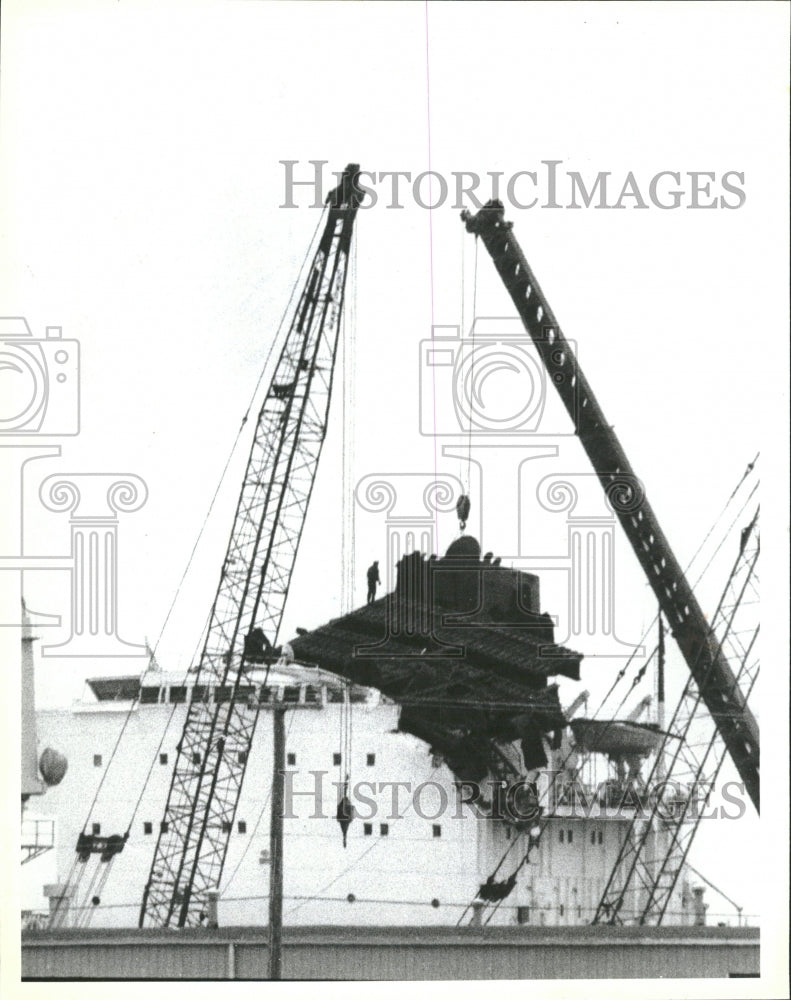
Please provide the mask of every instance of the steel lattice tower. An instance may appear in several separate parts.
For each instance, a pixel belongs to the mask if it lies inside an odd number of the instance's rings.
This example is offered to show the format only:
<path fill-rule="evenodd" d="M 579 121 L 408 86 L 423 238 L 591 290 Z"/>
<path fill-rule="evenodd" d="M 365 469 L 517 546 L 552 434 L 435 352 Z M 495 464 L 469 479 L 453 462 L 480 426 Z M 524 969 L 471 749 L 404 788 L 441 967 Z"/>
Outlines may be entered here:
<path fill-rule="evenodd" d="M 727 752 L 721 733 L 707 712 L 697 682 L 689 675 L 647 780 L 649 809 L 641 816 L 636 810 L 594 917 L 594 923 L 616 923 L 630 918 L 641 924 L 661 924 Z M 759 516 L 757 510 L 740 537 L 739 550 L 712 622 L 712 641 L 736 668 L 734 686 L 747 703 L 759 674 L 759 658 L 756 646 L 759 629 Z"/>
<path fill-rule="evenodd" d="M 357 185 L 359 166 L 349 165 L 328 200 L 326 223 L 260 412 L 193 689 L 153 859 L 139 917 L 139 926 L 196 925 L 206 904 L 206 892 L 219 884 L 258 715 L 255 705 L 249 707 L 249 685 L 243 680 L 250 661 L 244 638 L 260 628 L 273 648 L 276 641 L 326 429 L 354 222 L 363 192 Z"/>

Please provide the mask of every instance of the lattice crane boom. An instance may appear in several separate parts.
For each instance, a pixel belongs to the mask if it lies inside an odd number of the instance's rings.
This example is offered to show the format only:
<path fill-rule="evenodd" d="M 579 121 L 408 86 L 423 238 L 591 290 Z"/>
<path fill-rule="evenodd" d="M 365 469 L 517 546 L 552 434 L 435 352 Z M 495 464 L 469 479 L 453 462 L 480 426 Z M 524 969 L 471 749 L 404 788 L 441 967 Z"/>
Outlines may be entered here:
<path fill-rule="evenodd" d="M 759 728 L 731 669 L 668 542 L 615 433 L 607 421 L 526 260 L 499 201 L 491 201 L 475 214 L 461 213 L 468 231 L 481 238 L 574 424 L 578 436 L 656 596 L 689 669 L 755 807 L 759 809 Z"/>
<path fill-rule="evenodd" d="M 639 924 L 660 924 L 664 918 L 725 757 L 725 749 L 720 734 L 702 710 L 700 690 L 690 674 L 659 747 L 646 786 L 663 794 L 649 794 L 647 816 L 635 810 L 592 922 L 620 922 L 625 908 Z M 736 685 L 749 698 L 760 671 L 756 646 L 760 625 L 757 619 L 760 541 L 758 510 L 742 532 L 739 550 L 712 621 L 712 630 L 722 648 L 727 649 L 730 662 L 736 665 Z M 635 905 L 624 907 L 631 897 Z"/>
<path fill-rule="evenodd" d="M 198 925 L 208 890 L 219 885 L 258 714 L 248 706 L 249 690 L 244 676 L 251 663 L 271 662 L 326 429 L 354 223 L 363 192 L 358 185 L 359 166 L 350 164 L 327 201 L 326 222 L 261 409 L 197 672 L 177 755 L 164 814 L 139 916 L 139 926 Z"/>

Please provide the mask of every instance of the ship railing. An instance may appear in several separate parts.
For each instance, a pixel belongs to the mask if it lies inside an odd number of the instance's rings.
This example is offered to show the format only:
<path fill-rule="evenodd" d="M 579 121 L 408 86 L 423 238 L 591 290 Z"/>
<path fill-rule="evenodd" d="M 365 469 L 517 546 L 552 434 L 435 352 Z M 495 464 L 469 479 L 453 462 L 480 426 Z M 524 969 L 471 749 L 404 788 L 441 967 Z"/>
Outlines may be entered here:
<path fill-rule="evenodd" d="M 48 819 L 39 819 L 27 818 L 22 821 L 21 838 L 21 846 L 23 854 L 22 863 L 26 863 L 55 847 L 55 821 Z"/>

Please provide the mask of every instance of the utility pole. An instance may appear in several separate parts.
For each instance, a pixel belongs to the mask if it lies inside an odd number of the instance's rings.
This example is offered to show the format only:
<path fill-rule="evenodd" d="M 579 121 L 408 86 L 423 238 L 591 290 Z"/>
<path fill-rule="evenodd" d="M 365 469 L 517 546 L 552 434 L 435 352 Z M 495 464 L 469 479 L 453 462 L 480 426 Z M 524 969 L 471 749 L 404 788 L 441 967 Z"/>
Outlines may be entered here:
<path fill-rule="evenodd" d="M 305 700 L 305 687 L 299 702 L 283 702 L 276 691 L 272 701 L 260 704 L 258 708 L 271 710 L 273 718 L 273 759 L 270 830 L 270 873 L 268 939 L 268 979 L 280 981 L 282 977 L 282 919 L 284 854 L 283 831 L 285 782 L 284 778 L 286 754 L 285 716 L 287 711 L 322 709 L 322 700 L 309 702 Z"/>
<path fill-rule="evenodd" d="M 283 816 L 284 794 L 285 740 L 285 718 L 286 706 L 281 703 L 273 706 L 273 727 L 274 743 L 271 806 L 270 847 L 270 882 L 268 936 L 268 979 L 273 980 L 282 980 L 282 913 L 283 891 Z"/>

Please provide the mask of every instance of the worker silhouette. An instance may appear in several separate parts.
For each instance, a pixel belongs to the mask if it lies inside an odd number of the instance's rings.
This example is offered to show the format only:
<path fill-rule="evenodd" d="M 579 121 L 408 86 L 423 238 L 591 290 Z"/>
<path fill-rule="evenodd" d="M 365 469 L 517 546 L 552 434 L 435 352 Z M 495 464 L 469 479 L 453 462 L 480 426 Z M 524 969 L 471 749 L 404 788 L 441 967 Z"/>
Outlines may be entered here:
<path fill-rule="evenodd" d="M 374 602 L 376 595 L 376 587 L 381 583 L 378 566 L 378 561 L 374 561 L 367 571 L 367 580 L 368 586 L 367 599 L 367 603 L 370 604 Z"/>

